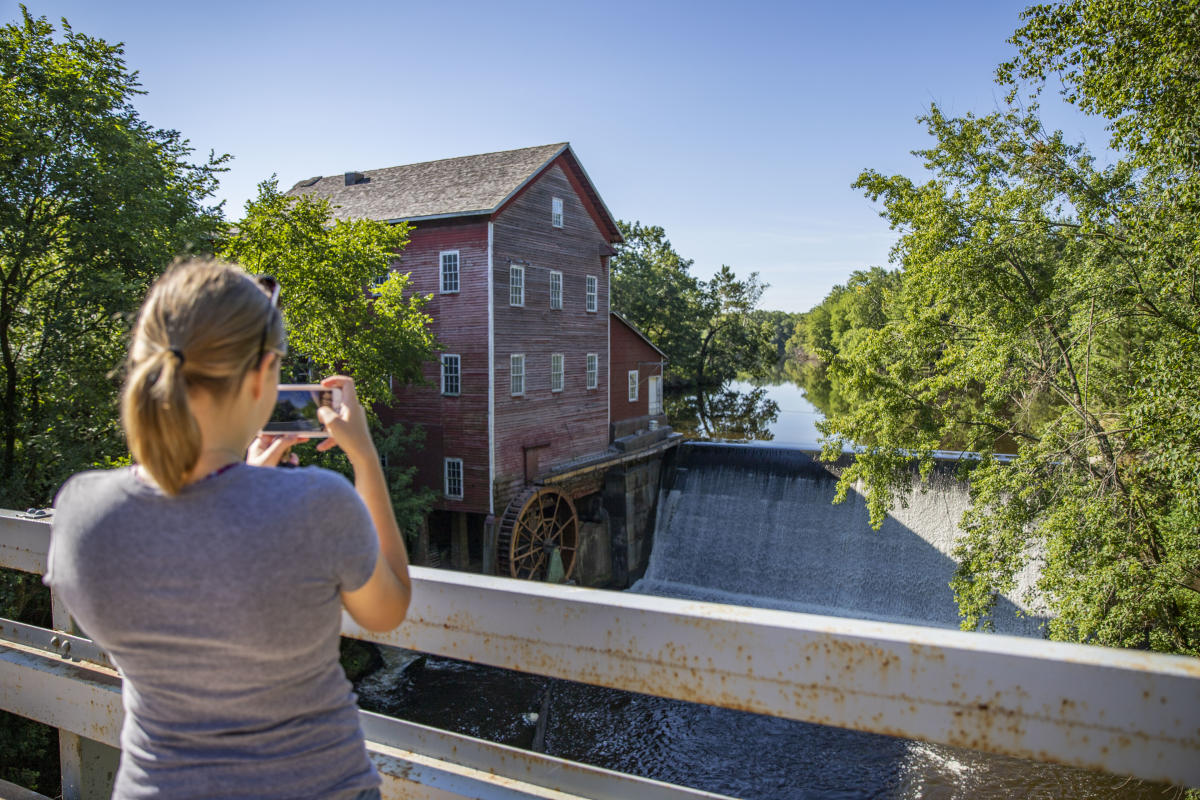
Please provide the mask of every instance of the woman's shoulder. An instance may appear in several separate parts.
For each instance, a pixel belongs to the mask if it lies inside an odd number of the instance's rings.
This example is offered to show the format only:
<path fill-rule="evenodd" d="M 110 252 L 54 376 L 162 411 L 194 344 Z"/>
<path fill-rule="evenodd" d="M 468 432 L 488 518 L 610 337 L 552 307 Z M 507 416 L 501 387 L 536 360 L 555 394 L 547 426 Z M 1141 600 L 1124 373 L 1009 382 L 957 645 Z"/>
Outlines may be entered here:
<path fill-rule="evenodd" d="M 281 492 L 298 500 L 307 499 L 319 502 L 327 502 L 341 500 L 359 502 L 358 495 L 351 481 L 345 476 L 337 472 L 316 466 L 291 468 L 247 467 L 252 476 L 252 482 L 276 492 Z"/>
<path fill-rule="evenodd" d="M 291 467 L 258 467 L 248 466 L 256 478 L 292 487 L 310 486 L 316 488 L 327 488 L 333 491 L 345 489 L 353 490 L 353 485 L 347 477 L 335 471 L 317 466 Z"/>
<path fill-rule="evenodd" d="M 54 502 L 55 509 L 61 508 L 63 504 L 69 504 L 77 498 L 86 498 L 90 500 L 103 495 L 128 489 L 135 480 L 132 467 L 103 470 L 91 470 L 77 473 L 69 478 L 57 492 Z"/>

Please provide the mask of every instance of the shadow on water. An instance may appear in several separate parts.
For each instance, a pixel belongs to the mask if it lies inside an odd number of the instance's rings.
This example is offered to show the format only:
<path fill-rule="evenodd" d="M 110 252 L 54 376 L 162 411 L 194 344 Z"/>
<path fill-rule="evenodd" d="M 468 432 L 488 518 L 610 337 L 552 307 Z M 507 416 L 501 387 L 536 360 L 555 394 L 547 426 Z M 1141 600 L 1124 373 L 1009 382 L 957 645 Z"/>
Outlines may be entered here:
<path fill-rule="evenodd" d="M 461 733 L 530 748 L 544 693 L 551 692 L 544 745 L 547 754 L 736 797 L 793 800 L 872 798 L 992 800 L 1002 798 L 1163 798 L 1164 787 L 1074 769 L 648 696 L 432 657 L 402 675 L 360 685 L 364 707 Z M 936 475 L 930 492 L 909 497 L 909 506 L 891 516 L 880 531 L 870 530 L 861 496 L 832 507 L 835 474 L 806 451 L 776 447 L 688 443 L 681 448 L 675 473 L 663 488 L 650 567 L 633 591 L 845 616 L 957 627 L 957 611 L 947 583 L 955 565 L 948 553 L 966 493 L 946 475 Z M 1041 618 L 1016 614 L 1020 603 L 1006 598 L 994 614 L 997 630 L 1037 636 Z"/>

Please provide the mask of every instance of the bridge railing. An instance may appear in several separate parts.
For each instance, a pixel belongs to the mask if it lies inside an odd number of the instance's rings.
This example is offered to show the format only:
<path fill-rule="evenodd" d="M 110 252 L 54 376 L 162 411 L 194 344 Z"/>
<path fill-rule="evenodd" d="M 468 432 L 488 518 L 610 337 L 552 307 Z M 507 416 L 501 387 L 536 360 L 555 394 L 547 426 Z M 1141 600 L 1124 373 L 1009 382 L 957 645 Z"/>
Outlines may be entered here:
<path fill-rule="evenodd" d="M 383 635 L 364 632 L 346 616 L 343 631 L 348 636 L 478 663 L 711 705 L 1191 786 L 1200 785 L 1200 660 L 1177 656 L 715 604 L 519 581 L 414 567 L 414 596 L 408 619 L 398 630 Z M 362 712 L 370 751 L 385 778 L 385 797 L 713 797 L 704 792 L 647 780 Z M 61 729 L 71 761 L 64 764 L 64 794 L 87 797 L 87 767 L 101 758 L 87 753 L 90 741 L 116 746 L 121 719 L 118 681 L 92 643 L 72 635 L 60 608 L 53 632 L 4 622 L 0 644 L 0 707 Z M 0 511 L 0 566 L 38 572 L 44 570 L 49 524 Z"/>

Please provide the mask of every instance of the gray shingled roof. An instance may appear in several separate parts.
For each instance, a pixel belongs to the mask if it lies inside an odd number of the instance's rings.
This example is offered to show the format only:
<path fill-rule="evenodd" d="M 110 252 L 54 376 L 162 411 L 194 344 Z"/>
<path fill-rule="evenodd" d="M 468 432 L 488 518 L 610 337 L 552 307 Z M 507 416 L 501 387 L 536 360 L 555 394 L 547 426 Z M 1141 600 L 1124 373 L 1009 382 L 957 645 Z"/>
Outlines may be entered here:
<path fill-rule="evenodd" d="M 560 143 L 515 150 L 453 158 L 361 172 L 368 181 L 346 187 L 344 174 L 300 181 L 288 191 L 288 195 L 312 194 L 330 201 L 334 217 L 339 219 L 362 218 L 381 220 L 415 219 L 491 212 L 568 145 Z"/>

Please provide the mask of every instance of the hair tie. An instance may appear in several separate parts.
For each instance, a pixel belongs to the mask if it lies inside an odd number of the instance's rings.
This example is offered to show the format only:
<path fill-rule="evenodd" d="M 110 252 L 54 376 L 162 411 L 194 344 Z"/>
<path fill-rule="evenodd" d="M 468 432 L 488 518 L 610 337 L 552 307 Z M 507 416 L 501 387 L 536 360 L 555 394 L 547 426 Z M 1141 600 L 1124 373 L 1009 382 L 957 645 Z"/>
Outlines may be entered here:
<path fill-rule="evenodd" d="M 171 353 L 175 356 L 177 360 L 179 365 L 182 366 L 185 360 L 183 351 L 180 348 L 174 347 L 169 348 Z"/>

